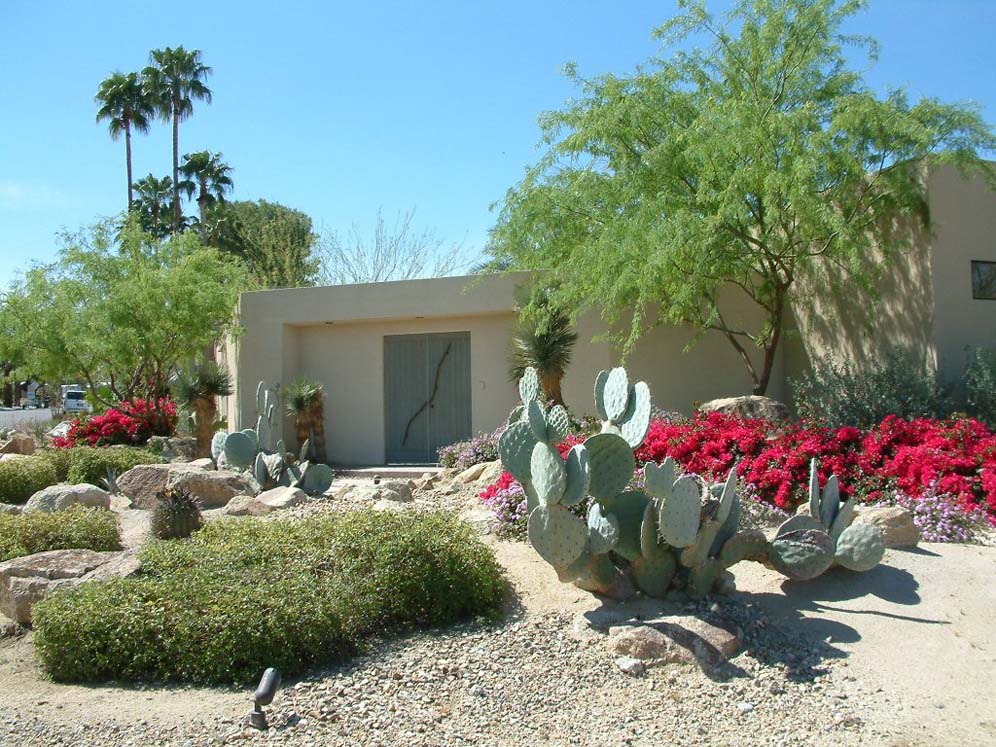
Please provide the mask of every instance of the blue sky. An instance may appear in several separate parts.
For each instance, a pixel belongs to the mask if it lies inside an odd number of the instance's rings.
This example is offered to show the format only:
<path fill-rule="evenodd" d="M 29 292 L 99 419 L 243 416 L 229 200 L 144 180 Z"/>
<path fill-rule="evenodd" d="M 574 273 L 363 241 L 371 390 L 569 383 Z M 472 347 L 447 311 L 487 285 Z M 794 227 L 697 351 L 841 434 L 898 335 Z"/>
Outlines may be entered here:
<path fill-rule="evenodd" d="M 107 73 L 142 69 L 152 48 L 177 44 L 201 49 L 213 73 L 214 104 L 197 106 L 193 118 L 181 124 L 180 151 L 219 150 L 234 169 L 235 199 L 269 199 L 306 211 L 318 227 L 345 230 L 354 222 L 370 225 L 379 207 L 389 216 L 416 207 L 416 223 L 474 252 L 482 247 L 495 217 L 488 207 L 520 178 L 526 165 L 537 158 L 537 114 L 559 106 L 574 93 L 559 72 L 565 62 L 576 61 L 582 74 L 628 71 L 658 50 L 649 32 L 675 12 L 674 0 L 601 2 L 575 1 L 319 2 L 213 2 L 131 3 L 65 0 L 42 3 L 0 3 L 0 102 L 0 288 L 31 261 L 53 259 L 60 228 L 75 229 L 123 209 L 126 199 L 123 141 L 111 142 L 104 124 L 95 124 L 93 94 Z M 903 84 L 914 94 L 979 103 L 988 121 L 996 122 L 995 0 L 872 0 L 871 9 L 853 21 L 849 30 L 874 36 L 883 44 L 880 60 L 865 76 L 876 89 Z M 151 134 L 134 140 L 135 175 L 170 173 L 169 127 L 156 123 Z M 715 10 L 729 6 L 724 0 L 709 3 Z"/>

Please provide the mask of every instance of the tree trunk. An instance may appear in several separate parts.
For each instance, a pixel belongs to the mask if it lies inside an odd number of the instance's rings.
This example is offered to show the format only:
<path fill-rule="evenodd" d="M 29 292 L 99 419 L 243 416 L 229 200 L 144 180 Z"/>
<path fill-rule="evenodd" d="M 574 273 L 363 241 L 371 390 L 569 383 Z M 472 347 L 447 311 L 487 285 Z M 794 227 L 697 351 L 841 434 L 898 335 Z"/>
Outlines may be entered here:
<path fill-rule="evenodd" d="M 131 136 L 130 125 L 130 117 L 126 114 L 125 119 L 126 160 L 127 174 L 128 202 L 128 210 L 130 214 L 133 207 L 133 184 L 132 161 Z"/>
<path fill-rule="evenodd" d="M 772 333 L 770 338 L 764 348 L 763 367 L 760 376 L 755 380 L 754 394 L 764 396 L 768 388 L 782 331 L 784 313 L 784 291 L 776 294 L 774 310 L 771 315 Z"/>
<path fill-rule="evenodd" d="M 547 399 L 552 401 L 556 405 L 565 406 L 561 389 L 561 376 L 554 374 L 540 374 L 540 381 L 541 387 Z"/>
<path fill-rule="evenodd" d="M 311 450 L 315 460 L 323 463 L 327 461 L 325 432 L 324 431 L 324 408 L 323 395 L 319 394 L 311 403 L 309 407 L 309 417 L 311 428 L 309 435 L 313 440 Z"/>
<path fill-rule="evenodd" d="M 196 451 L 198 458 L 211 457 L 211 445 L 214 434 L 214 425 L 217 415 L 217 407 L 215 399 L 211 398 L 199 399 L 192 403 L 196 419 L 195 431 L 197 444 Z"/>
<path fill-rule="evenodd" d="M 180 208 L 179 173 L 178 137 L 179 119 L 179 103 L 174 96 L 173 107 L 173 196 L 173 233 L 176 234 L 179 229 L 181 215 Z"/>

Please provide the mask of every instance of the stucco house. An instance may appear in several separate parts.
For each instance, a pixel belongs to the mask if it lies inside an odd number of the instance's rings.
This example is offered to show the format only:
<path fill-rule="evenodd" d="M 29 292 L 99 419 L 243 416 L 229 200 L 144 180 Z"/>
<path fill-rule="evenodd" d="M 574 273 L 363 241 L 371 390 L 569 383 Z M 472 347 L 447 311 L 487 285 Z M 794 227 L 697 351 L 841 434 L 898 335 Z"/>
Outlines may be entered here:
<path fill-rule="evenodd" d="M 238 312 L 244 333 L 226 345 L 222 357 L 233 375 L 234 393 L 222 406 L 231 427 L 245 427 L 255 420 L 255 388 L 260 379 L 279 389 L 303 374 L 325 384 L 327 451 L 333 465 L 419 464 L 433 462 L 438 447 L 500 425 L 516 402 L 516 387 L 508 378 L 509 339 L 515 319 L 515 287 L 529 278 L 514 274 L 506 276 L 448 278 L 252 292 L 241 295 Z M 911 250 L 889 266 L 876 305 L 858 296 L 844 303 L 813 287 L 791 313 L 790 333 L 781 346 L 767 395 L 786 401 L 790 396 L 789 380 L 803 372 L 813 357 L 828 353 L 860 363 L 872 359 L 883 346 L 896 343 L 914 349 L 949 380 L 958 381 L 972 347 L 996 347 L 996 196 L 981 179 L 965 179 L 953 170 L 942 169 L 930 175 L 927 189 L 933 231 L 916 233 Z M 625 362 L 632 376 L 649 382 L 656 406 L 690 413 L 695 401 L 750 393 L 750 379 L 732 347 L 721 335 L 709 333 L 687 352 L 694 330 L 662 325 L 642 338 Z M 591 387 L 597 371 L 619 364 L 619 354 L 609 343 L 592 341 L 606 329 L 595 312 L 578 320 L 579 341 L 563 386 L 564 400 L 577 412 L 593 410 Z M 732 293 L 723 300 L 725 316 L 748 323 L 757 319 L 749 303 Z M 287 444 L 294 444 L 292 423 L 281 413 Z"/>

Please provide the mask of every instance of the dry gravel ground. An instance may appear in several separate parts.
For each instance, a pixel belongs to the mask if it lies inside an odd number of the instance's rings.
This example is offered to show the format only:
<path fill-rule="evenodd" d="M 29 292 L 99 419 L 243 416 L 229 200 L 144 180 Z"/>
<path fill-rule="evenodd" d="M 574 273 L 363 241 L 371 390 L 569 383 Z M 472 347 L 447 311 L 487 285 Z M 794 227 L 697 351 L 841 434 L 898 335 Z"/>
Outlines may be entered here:
<path fill-rule="evenodd" d="M 985 688 L 996 677 L 996 589 L 991 582 L 996 550 L 984 547 L 931 545 L 915 553 L 890 551 L 882 568 L 860 576 L 837 570 L 808 584 L 792 584 L 752 563 L 737 566 L 738 593 L 698 605 L 641 605 L 640 612 L 690 614 L 735 622 L 745 634 L 745 651 L 710 676 L 690 665 L 653 666 L 642 679 L 622 674 L 599 636 L 584 624 L 601 606 L 592 596 L 558 582 L 554 574 L 526 545 L 489 540 L 507 570 L 512 589 L 507 618 L 495 625 L 472 624 L 372 645 L 371 652 L 347 665 L 286 683 L 268 713 L 272 728 L 263 734 L 240 727 L 251 693 L 219 689 L 86 687 L 55 685 L 42 678 L 34 666 L 29 637 L 0 641 L 0 745 L 206 745 L 230 743 L 313 745 L 406 745 L 555 746 L 764 745 L 884 745 L 890 747 L 996 744 L 996 720 Z"/>

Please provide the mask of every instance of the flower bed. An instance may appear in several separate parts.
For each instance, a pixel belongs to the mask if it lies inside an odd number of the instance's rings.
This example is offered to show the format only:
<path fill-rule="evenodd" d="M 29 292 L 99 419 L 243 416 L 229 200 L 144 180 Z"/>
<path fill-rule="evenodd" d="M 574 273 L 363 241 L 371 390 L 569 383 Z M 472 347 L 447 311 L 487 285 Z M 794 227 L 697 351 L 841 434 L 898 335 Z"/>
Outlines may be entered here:
<path fill-rule="evenodd" d="M 698 474 L 711 481 L 721 481 L 736 463 L 745 495 L 787 511 L 805 501 L 810 460 L 818 458 L 821 484 L 833 473 L 840 479 L 842 492 L 863 502 L 896 501 L 914 502 L 930 498 L 919 514 L 927 535 L 956 540 L 963 539 L 961 531 L 948 530 L 952 511 L 960 512 L 970 524 L 983 516 L 996 524 L 996 436 L 981 422 L 968 418 L 939 421 L 925 418 L 907 420 L 891 415 L 869 430 L 847 427 L 836 429 L 810 424 L 773 424 L 767 421 L 713 413 L 692 418 L 668 417 L 654 419 L 644 443 L 635 453 L 639 465 L 673 456 L 684 471 Z M 520 487 L 507 473 L 481 494 L 482 501 L 496 509 L 499 534 L 521 536 L 525 528 L 525 498 Z M 571 436 L 561 447 L 562 453 L 580 440 Z"/>
<path fill-rule="evenodd" d="M 105 413 L 88 418 L 75 420 L 66 436 L 53 438 L 53 445 L 59 448 L 69 448 L 77 446 L 144 445 L 153 436 L 172 436 L 178 421 L 176 404 L 170 398 L 162 398 L 157 401 L 138 399 L 119 403 L 118 407 L 109 409 Z"/>

